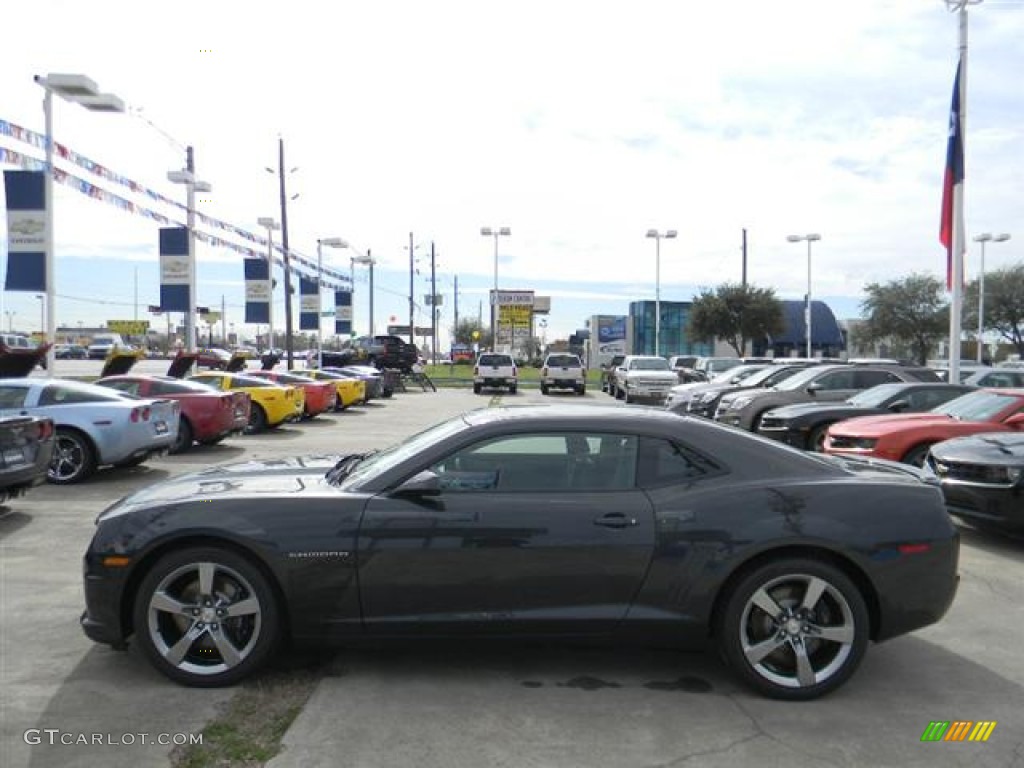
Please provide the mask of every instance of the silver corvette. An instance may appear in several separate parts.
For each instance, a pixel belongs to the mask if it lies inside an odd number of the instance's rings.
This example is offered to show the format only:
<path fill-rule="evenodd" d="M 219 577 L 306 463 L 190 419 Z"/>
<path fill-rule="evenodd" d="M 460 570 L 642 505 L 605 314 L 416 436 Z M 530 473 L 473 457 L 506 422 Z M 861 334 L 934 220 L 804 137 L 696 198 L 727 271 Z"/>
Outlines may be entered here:
<path fill-rule="evenodd" d="M 136 398 L 107 388 L 71 380 L 34 378 L 0 378 L 0 417 L 23 415 L 45 416 L 53 420 L 56 430 L 56 441 L 47 480 L 53 483 L 66 484 L 79 482 L 92 475 L 101 465 L 133 466 L 143 462 L 152 455 L 166 452 L 176 440 L 181 406 L 175 401 Z"/>

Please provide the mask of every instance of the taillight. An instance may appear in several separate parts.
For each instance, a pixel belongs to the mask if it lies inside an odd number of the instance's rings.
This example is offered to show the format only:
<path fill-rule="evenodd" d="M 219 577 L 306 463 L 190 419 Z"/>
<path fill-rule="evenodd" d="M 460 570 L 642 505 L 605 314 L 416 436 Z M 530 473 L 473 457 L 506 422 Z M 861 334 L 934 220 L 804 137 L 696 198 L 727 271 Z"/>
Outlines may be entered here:
<path fill-rule="evenodd" d="M 150 408 L 147 406 L 133 409 L 130 417 L 132 422 L 136 423 L 140 421 L 149 421 L 150 417 Z"/>
<path fill-rule="evenodd" d="M 48 439 L 53 433 L 53 426 L 51 421 L 42 421 L 37 425 L 38 439 L 43 440 Z"/>

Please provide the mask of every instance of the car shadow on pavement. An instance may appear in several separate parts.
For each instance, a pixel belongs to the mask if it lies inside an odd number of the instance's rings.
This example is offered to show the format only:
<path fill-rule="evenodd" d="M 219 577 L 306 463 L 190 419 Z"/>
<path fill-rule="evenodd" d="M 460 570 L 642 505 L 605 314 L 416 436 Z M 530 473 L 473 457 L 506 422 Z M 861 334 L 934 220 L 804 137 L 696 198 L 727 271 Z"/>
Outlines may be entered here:
<path fill-rule="evenodd" d="M 11 535 L 23 528 L 32 522 L 33 516 L 6 505 L 0 505 L 0 538 Z"/>
<path fill-rule="evenodd" d="M 991 554 L 1014 559 L 1018 562 L 1024 561 L 1024 536 L 1017 536 L 1005 533 L 983 530 L 964 525 L 959 525 L 962 542 L 962 546 L 968 545 Z"/>

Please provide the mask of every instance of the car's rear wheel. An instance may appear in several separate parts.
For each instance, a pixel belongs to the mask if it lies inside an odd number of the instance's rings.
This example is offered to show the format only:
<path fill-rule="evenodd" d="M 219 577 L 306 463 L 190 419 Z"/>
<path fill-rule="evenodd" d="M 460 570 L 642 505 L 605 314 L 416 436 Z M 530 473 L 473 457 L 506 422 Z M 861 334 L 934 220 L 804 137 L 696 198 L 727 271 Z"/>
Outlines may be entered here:
<path fill-rule="evenodd" d="M 254 402 L 251 407 L 248 425 L 246 431 L 250 433 L 256 433 L 264 431 L 267 427 L 267 418 L 266 413 L 262 406 Z"/>
<path fill-rule="evenodd" d="M 548 395 L 549 391 L 549 388 L 545 385 L 541 385 L 540 390 L 542 395 Z"/>
<path fill-rule="evenodd" d="M 474 395 L 475 394 L 480 394 L 482 390 L 482 386 L 478 383 L 474 383 L 473 388 Z"/>
<path fill-rule="evenodd" d="M 269 581 L 260 569 L 247 559 L 233 552 L 212 547 L 188 549 L 166 555 L 146 574 L 136 595 L 133 616 L 135 634 L 144 653 L 159 671 L 173 680 L 190 686 L 211 687 L 234 684 L 258 669 L 273 652 L 280 634 L 278 606 Z"/>
<path fill-rule="evenodd" d="M 584 386 L 580 386 L 576 391 L 579 396 L 584 396 L 586 393 L 586 387 Z"/>
<path fill-rule="evenodd" d="M 189 422 L 185 417 L 181 417 L 179 421 L 179 425 L 177 438 L 170 448 L 169 453 L 174 454 L 182 453 L 190 448 L 193 442 L 193 432 Z"/>
<path fill-rule="evenodd" d="M 766 696 L 788 700 L 806 700 L 819 697 L 839 687 L 853 674 L 865 654 L 869 633 L 869 617 L 864 597 L 849 577 L 835 566 L 814 559 L 786 559 L 764 564 L 745 575 L 725 596 L 716 629 L 717 638 L 725 661 L 744 682 Z"/>
<path fill-rule="evenodd" d="M 58 428 L 50 466 L 47 477 L 50 482 L 56 484 L 70 484 L 80 482 L 96 471 L 96 455 L 91 443 L 83 433 L 70 429 Z"/>
<path fill-rule="evenodd" d="M 511 385 L 508 390 L 510 395 L 515 395 L 517 392 L 517 385 Z"/>

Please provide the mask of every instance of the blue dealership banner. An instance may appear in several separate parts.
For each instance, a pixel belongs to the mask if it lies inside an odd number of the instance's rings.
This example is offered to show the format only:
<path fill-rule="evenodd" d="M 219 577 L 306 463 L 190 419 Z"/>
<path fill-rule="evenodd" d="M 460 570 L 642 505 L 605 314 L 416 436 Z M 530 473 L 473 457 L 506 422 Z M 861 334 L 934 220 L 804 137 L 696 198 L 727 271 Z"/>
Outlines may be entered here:
<path fill-rule="evenodd" d="M 335 334 L 342 335 L 350 335 L 352 332 L 352 295 L 351 291 L 335 291 Z"/>
<path fill-rule="evenodd" d="M 175 227 L 159 229 L 160 288 L 160 307 L 163 312 L 188 312 L 190 284 L 188 249 L 188 230 L 184 227 Z"/>
<path fill-rule="evenodd" d="M 53 246 L 47 242 L 46 227 L 45 173 L 40 171 L 5 170 L 3 175 L 6 198 L 8 242 L 8 257 L 5 284 L 5 290 L 46 292 L 46 265 L 47 249 Z"/>
<path fill-rule="evenodd" d="M 245 258 L 244 263 L 245 293 L 245 323 L 258 324 L 267 324 L 270 320 L 270 302 L 272 298 L 271 282 L 269 264 L 265 259 L 257 258 Z"/>
<path fill-rule="evenodd" d="M 318 330 L 320 326 L 319 314 L 321 309 L 320 300 L 320 286 L 318 280 L 300 277 L 300 330 Z"/>

